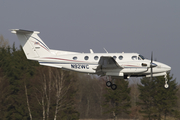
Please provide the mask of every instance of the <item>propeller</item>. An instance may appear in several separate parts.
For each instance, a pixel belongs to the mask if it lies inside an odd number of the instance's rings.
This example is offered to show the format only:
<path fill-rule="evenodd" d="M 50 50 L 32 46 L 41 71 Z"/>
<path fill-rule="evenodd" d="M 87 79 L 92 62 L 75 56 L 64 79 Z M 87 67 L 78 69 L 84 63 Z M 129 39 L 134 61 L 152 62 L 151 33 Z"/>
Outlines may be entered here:
<path fill-rule="evenodd" d="M 151 52 L 151 60 L 150 64 L 151 72 L 151 79 L 152 81 L 153 73 L 153 67 L 156 67 L 158 65 L 154 63 L 153 62 L 153 52 Z"/>

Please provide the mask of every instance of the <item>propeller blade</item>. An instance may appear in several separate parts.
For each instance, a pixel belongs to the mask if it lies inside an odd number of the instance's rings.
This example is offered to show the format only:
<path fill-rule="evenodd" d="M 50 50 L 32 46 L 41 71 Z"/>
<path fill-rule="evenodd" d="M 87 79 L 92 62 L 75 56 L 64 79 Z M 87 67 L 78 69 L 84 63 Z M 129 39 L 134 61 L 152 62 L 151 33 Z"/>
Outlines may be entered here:
<path fill-rule="evenodd" d="M 151 52 L 151 64 L 153 61 L 153 52 Z"/>
<path fill-rule="evenodd" d="M 151 74 L 151 81 L 153 77 L 153 67 L 156 67 L 157 65 L 158 64 L 153 63 L 153 52 L 151 52 L 151 60 L 150 64 Z"/>
<path fill-rule="evenodd" d="M 151 61 L 150 65 L 151 71 L 151 79 L 152 81 L 153 73 L 153 68 L 152 63 L 153 65 L 152 61 L 153 63 L 153 52 L 151 52 Z"/>
<path fill-rule="evenodd" d="M 153 73 L 152 75 L 153 71 L 153 68 L 151 66 L 151 81 L 153 77 Z"/>

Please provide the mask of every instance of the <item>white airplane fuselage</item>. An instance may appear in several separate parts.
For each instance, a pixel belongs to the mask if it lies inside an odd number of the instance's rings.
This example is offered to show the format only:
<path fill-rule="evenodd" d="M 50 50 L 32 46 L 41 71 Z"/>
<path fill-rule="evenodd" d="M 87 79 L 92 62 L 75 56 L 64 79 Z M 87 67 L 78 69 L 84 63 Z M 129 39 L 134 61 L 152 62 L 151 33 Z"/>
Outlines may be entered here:
<path fill-rule="evenodd" d="M 41 65 L 56 67 L 79 72 L 94 74 L 96 74 L 96 69 L 99 64 L 98 63 L 100 58 L 103 56 L 113 57 L 116 56 L 116 58 L 114 58 L 119 65 L 123 67 L 123 69 L 104 69 L 105 74 L 103 75 L 113 76 L 111 77 L 136 76 L 143 76 L 150 77 L 151 72 L 149 68 L 150 66 L 150 60 L 146 59 L 143 60 L 139 55 L 138 53 L 76 53 L 72 54 L 58 55 L 58 51 L 56 51 L 56 53 L 51 57 L 44 57 L 36 59 L 32 59 L 34 60 L 38 60 Z M 152 62 L 158 65 L 157 66 L 153 68 L 153 76 L 162 76 L 166 74 L 166 72 L 170 70 L 171 68 L 169 66 L 159 62 L 155 61 Z M 132 57 L 136 57 L 138 59 L 132 59 Z M 142 64 L 146 64 L 148 66 L 143 66 Z M 85 57 L 88 57 L 87 61 L 86 59 L 85 61 Z M 119 56 L 122 56 L 120 60 L 119 57 Z"/>
<path fill-rule="evenodd" d="M 110 76 L 115 77 L 123 77 L 125 78 L 134 76 L 138 77 L 140 76 L 151 77 L 151 75 L 156 76 L 161 76 L 166 75 L 166 72 L 171 70 L 171 67 L 165 64 L 159 62 L 146 59 L 141 55 L 137 53 L 95 53 L 91 50 L 90 49 L 90 53 L 68 52 L 70 51 L 55 50 L 49 49 L 47 45 L 41 40 L 39 36 L 38 37 L 39 32 L 35 31 L 31 31 L 16 29 L 14 29 L 10 32 L 17 34 L 18 37 L 26 56 L 28 60 L 35 60 L 37 61 L 42 65 L 60 68 L 63 69 L 86 73 Z"/>

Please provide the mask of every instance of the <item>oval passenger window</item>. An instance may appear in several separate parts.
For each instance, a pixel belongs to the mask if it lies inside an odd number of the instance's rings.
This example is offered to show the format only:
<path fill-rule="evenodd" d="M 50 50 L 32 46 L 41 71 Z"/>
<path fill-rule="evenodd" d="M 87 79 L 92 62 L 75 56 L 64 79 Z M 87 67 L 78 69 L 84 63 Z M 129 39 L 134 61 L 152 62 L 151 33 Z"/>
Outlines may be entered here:
<path fill-rule="evenodd" d="M 85 56 L 84 59 L 87 60 L 90 58 L 87 56 Z"/>
<path fill-rule="evenodd" d="M 94 58 L 95 60 L 99 60 L 97 59 L 100 57 L 96 56 Z"/>
<path fill-rule="evenodd" d="M 119 60 L 122 60 L 123 58 L 123 56 L 119 56 Z"/>
<path fill-rule="evenodd" d="M 73 60 L 77 60 L 77 59 L 76 55 L 74 58 L 73 56 Z"/>

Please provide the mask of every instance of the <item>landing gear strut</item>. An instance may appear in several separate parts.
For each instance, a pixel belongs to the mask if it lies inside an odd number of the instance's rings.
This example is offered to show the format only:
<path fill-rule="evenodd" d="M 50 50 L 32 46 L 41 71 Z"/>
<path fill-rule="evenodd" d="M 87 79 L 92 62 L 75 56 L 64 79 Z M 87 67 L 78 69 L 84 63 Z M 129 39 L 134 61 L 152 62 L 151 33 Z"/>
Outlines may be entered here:
<path fill-rule="evenodd" d="M 168 83 L 166 82 L 168 82 L 167 75 L 167 73 L 164 77 L 165 79 L 165 83 L 164 87 L 167 88 L 169 87 Z"/>

